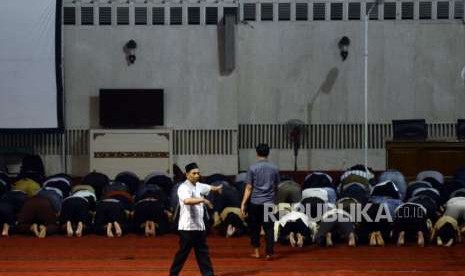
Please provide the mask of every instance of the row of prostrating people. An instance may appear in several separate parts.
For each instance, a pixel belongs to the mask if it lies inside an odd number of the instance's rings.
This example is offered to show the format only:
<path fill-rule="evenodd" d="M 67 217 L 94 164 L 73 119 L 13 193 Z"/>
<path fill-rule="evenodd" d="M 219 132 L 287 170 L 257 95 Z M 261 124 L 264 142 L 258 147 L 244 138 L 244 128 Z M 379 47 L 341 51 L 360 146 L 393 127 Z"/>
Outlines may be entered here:
<path fill-rule="evenodd" d="M 452 180 L 444 181 L 443 175 L 436 171 L 424 171 L 419 173 L 416 180 L 407 184 L 403 175 L 399 171 L 389 170 L 382 173 L 376 182 L 373 171 L 357 164 L 343 173 L 337 186 L 333 184 L 332 178 L 325 173 L 315 172 L 308 175 L 302 186 L 290 180 L 282 182 L 278 189 L 278 209 L 280 213 L 279 220 L 275 225 L 276 239 L 295 247 L 314 242 L 331 246 L 335 240 L 344 240 L 352 247 L 359 243 L 367 243 L 374 246 L 384 245 L 387 240 L 402 245 L 407 241 L 414 240 L 421 246 L 432 239 L 439 245 L 449 246 L 459 241 L 465 214 L 465 196 L 464 171 L 460 169 Z"/>
<path fill-rule="evenodd" d="M 94 232 L 106 235 L 110 237 L 119 236 L 128 231 L 142 232 L 149 237 L 169 231 L 169 219 L 171 214 L 169 207 L 168 194 L 172 186 L 172 179 L 162 173 L 155 172 L 149 175 L 142 182 L 133 172 L 122 172 L 116 176 L 114 181 L 110 181 L 108 177 L 101 173 L 94 172 L 85 176 L 79 184 L 73 186 L 71 177 L 65 174 L 59 174 L 47 177 L 42 184 L 28 177 L 21 177 L 11 182 L 6 173 L 0 173 L 0 183 L 2 188 L 0 202 L 0 225 L 2 225 L 2 236 L 8 236 L 12 230 L 19 233 L 32 234 L 38 237 L 44 237 L 48 234 L 58 233 L 61 229 L 69 236 L 80 236 L 87 232 Z"/>

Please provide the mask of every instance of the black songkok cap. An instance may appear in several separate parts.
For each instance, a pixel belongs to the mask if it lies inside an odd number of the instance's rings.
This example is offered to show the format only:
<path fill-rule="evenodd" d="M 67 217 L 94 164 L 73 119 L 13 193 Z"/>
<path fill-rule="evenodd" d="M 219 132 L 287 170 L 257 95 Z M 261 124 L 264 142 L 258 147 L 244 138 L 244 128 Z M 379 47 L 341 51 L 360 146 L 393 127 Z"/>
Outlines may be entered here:
<path fill-rule="evenodd" d="M 198 165 L 194 162 L 193 163 L 189 163 L 189 164 L 185 166 L 185 169 L 186 173 L 187 173 L 192 170 L 194 169 L 198 169 Z"/>

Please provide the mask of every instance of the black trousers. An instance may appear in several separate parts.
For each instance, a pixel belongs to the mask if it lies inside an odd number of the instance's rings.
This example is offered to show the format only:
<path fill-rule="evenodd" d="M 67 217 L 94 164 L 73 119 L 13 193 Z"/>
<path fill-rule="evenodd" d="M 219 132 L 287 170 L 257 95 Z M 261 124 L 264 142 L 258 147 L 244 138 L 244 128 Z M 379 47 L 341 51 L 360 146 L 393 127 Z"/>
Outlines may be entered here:
<path fill-rule="evenodd" d="M 94 223 L 96 234 L 105 234 L 105 227 L 108 223 L 119 222 L 124 234 L 127 229 L 127 220 L 126 215 L 124 210 L 124 206 L 122 202 L 113 202 L 103 201 L 96 205 L 96 211 Z"/>
<path fill-rule="evenodd" d="M 7 224 L 13 227 L 16 221 L 16 215 L 14 209 L 12 205 L 6 202 L 0 202 L 0 226 L 6 223 Z"/>
<path fill-rule="evenodd" d="M 275 254 L 273 249 L 274 245 L 274 231 L 273 226 L 274 222 L 267 218 L 267 222 L 265 222 L 265 205 L 257 205 L 250 203 L 248 207 L 249 224 L 250 224 L 251 245 L 255 248 L 260 248 L 260 236 L 262 225 L 265 233 L 266 247 L 266 254 L 269 255 Z"/>
<path fill-rule="evenodd" d="M 288 221 L 285 225 L 285 226 L 281 228 L 279 237 L 280 241 L 284 241 L 285 243 L 289 244 L 289 240 L 288 242 L 287 237 L 292 232 L 296 234 L 299 233 L 305 238 L 305 242 L 308 243 L 311 241 L 311 237 L 312 233 L 309 227 L 306 226 L 304 222 L 300 219 L 299 219 L 295 221 Z"/>
<path fill-rule="evenodd" d="M 157 200 L 158 201 L 145 201 L 136 203 L 134 210 L 134 215 L 133 219 L 134 229 L 137 229 L 137 231 L 144 231 L 139 227 L 147 221 L 154 221 L 157 225 L 157 235 L 167 233 L 169 230 L 169 221 L 167 216 L 164 211 L 164 207 L 161 201 Z"/>
<path fill-rule="evenodd" d="M 92 223 L 92 217 L 90 211 L 89 202 L 82 198 L 78 197 L 73 197 L 67 199 L 63 201 L 62 207 L 59 220 L 61 224 L 66 224 L 67 221 L 71 221 L 71 223 L 75 224 L 81 222 L 88 226 Z"/>
<path fill-rule="evenodd" d="M 195 252 L 196 260 L 202 275 L 205 276 L 214 276 L 212 265 L 209 255 L 209 250 L 206 241 L 206 231 L 187 231 L 179 230 L 180 241 L 180 245 L 178 250 L 175 256 L 172 264 L 170 270 L 170 276 L 178 275 L 182 269 L 187 258 L 192 248 L 194 248 Z"/>

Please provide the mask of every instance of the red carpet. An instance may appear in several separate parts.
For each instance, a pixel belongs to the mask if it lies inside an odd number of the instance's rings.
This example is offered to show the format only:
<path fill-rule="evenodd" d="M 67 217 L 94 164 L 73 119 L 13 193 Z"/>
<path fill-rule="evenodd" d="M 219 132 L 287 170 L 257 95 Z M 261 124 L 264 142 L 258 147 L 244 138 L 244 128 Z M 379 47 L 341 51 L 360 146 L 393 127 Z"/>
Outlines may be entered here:
<path fill-rule="evenodd" d="M 272 261 L 248 259 L 251 250 L 247 237 L 229 239 L 211 235 L 208 240 L 215 271 L 218 275 L 310 275 L 318 276 L 325 275 L 337 275 L 341 276 L 352 275 L 407 275 L 411 276 L 422 275 L 465 275 L 465 245 L 458 245 L 451 248 L 441 248 L 433 246 L 419 248 L 412 244 L 401 248 L 391 245 L 373 248 L 364 245 L 353 249 L 341 244 L 331 249 L 313 246 L 302 249 L 277 246 L 276 251 L 277 258 Z M 54 236 L 41 240 L 33 237 L 15 236 L 0 239 L 0 275 L 32 275 L 36 276 L 51 275 L 69 276 L 84 275 L 110 275 L 114 276 L 125 275 L 143 276 L 148 275 L 168 275 L 168 269 L 178 244 L 177 236 L 169 235 L 153 238 L 131 235 L 112 239 L 91 235 L 79 239 Z M 199 275 L 193 251 L 181 275 Z"/>

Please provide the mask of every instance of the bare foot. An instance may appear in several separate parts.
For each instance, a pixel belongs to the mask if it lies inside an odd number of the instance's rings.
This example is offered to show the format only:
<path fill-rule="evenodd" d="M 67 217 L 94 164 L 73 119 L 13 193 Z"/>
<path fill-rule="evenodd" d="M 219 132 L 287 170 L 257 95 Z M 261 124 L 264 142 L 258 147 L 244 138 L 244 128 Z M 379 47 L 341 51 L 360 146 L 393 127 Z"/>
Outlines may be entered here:
<path fill-rule="evenodd" d="M 150 235 L 150 225 L 149 221 L 147 221 L 143 224 L 144 226 L 144 233 L 146 237 L 149 237 Z"/>
<path fill-rule="evenodd" d="M 333 246 L 332 237 L 332 236 L 331 232 L 330 232 L 326 234 L 326 246 L 329 247 Z"/>
<path fill-rule="evenodd" d="M 36 237 L 39 237 L 39 233 L 38 226 L 37 224 L 32 224 L 30 228 L 30 229 Z"/>
<path fill-rule="evenodd" d="M 418 234 L 417 239 L 418 246 L 423 247 L 424 247 L 424 236 L 422 231 L 418 231 L 417 236 Z"/>
<path fill-rule="evenodd" d="M 77 237 L 81 237 L 83 232 L 83 227 L 84 229 L 83 223 L 80 221 L 79 221 L 77 226 L 76 231 L 75 233 Z"/>
<path fill-rule="evenodd" d="M 9 236 L 9 226 L 10 228 L 9 224 L 5 223 L 3 225 L 2 233 L 1 235 L 6 237 Z"/>
<path fill-rule="evenodd" d="M 121 237 L 122 235 L 122 230 L 118 222 L 115 221 L 113 224 L 115 229 L 115 233 L 117 237 Z"/>
<path fill-rule="evenodd" d="M 452 245 L 453 243 L 454 245 L 454 239 L 451 239 L 443 246 L 447 247 L 451 247 Z"/>
<path fill-rule="evenodd" d="M 113 238 L 114 236 L 112 229 L 113 226 L 112 223 L 108 223 L 106 227 L 107 238 L 108 237 Z"/>
<path fill-rule="evenodd" d="M 151 221 L 151 233 L 154 238 L 156 235 L 156 223 L 153 221 Z"/>
<path fill-rule="evenodd" d="M 401 246 L 405 244 L 405 232 L 403 231 L 402 230 L 399 234 L 397 242 L 397 246 Z"/>
<path fill-rule="evenodd" d="M 447 247 L 451 247 L 453 244 L 454 239 L 452 238 L 443 246 Z"/>
<path fill-rule="evenodd" d="M 380 231 L 379 231 L 375 233 L 376 237 L 376 240 L 378 245 L 380 246 L 384 246 L 385 244 L 384 240 Z"/>
<path fill-rule="evenodd" d="M 250 256 L 253 258 L 258 258 L 256 259 L 260 258 L 259 249 L 260 248 L 254 248 L 254 250 L 252 254 Z"/>
<path fill-rule="evenodd" d="M 148 226 L 148 235 L 151 236 L 155 236 L 155 223 L 153 221 L 149 221 L 147 222 Z"/>
<path fill-rule="evenodd" d="M 227 238 L 233 236 L 236 230 L 234 226 L 230 224 L 229 224 L 227 228 L 226 235 Z"/>
<path fill-rule="evenodd" d="M 156 235 L 156 230 L 157 224 L 153 221 L 151 221 L 151 233 L 154 238 Z"/>
<path fill-rule="evenodd" d="M 72 237 L 74 234 L 71 222 L 69 221 L 67 221 L 66 224 L 66 229 L 67 235 L 68 237 Z"/>
<path fill-rule="evenodd" d="M 372 246 L 376 246 L 377 244 L 376 236 L 375 232 L 371 232 L 369 235 L 370 239 L 369 245 Z"/>
<path fill-rule="evenodd" d="M 443 244 L 441 237 L 437 237 L 437 244 L 438 246 L 442 246 Z"/>
<path fill-rule="evenodd" d="M 173 217 L 173 213 L 170 212 L 166 210 L 164 210 L 164 212 L 166 215 L 169 221 L 172 221 Z"/>
<path fill-rule="evenodd" d="M 304 242 L 304 238 L 301 233 L 298 233 L 296 234 L 297 238 L 297 245 L 298 247 L 302 247 Z"/>
<path fill-rule="evenodd" d="M 295 247 L 296 243 L 295 236 L 294 237 L 294 232 L 291 232 L 289 236 L 289 240 L 291 247 Z"/>
<path fill-rule="evenodd" d="M 47 234 L 47 229 L 44 225 L 40 225 L 39 228 L 39 238 L 45 238 Z"/>
<path fill-rule="evenodd" d="M 348 242 L 348 246 L 352 247 L 356 247 L 356 244 L 355 235 L 352 231 L 349 235 Z"/>
<path fill-rule="evenodd" d="M 465 233 L 465 226 L 463 226 L 460 230 L 461 233 Z"/>

